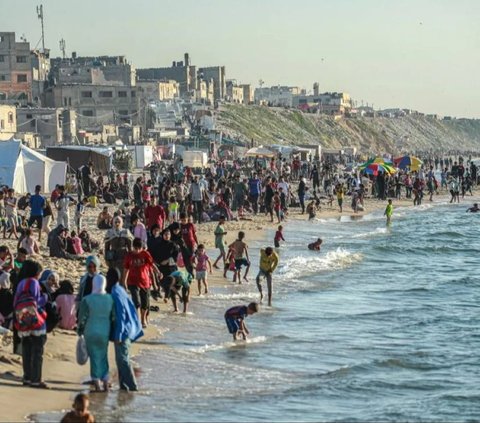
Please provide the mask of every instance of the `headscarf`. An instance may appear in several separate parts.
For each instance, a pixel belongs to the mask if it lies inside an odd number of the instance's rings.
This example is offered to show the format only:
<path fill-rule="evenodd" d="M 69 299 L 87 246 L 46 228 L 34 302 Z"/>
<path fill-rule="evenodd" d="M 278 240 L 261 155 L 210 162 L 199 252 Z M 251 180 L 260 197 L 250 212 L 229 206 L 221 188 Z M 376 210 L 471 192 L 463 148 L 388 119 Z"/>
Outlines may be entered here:
<path fill-rule="evenodd" d="M 91 255 L 86 258 L 86 264 L 87 272 L 90 276 L 94 276 L 88 272 L 88 268 L 91 263 L 95 264 L 97 269 L 97 274 L 99 271 L 100 265 L 100 261 L 97 256 L 93 255 Z"/>
<path fill-rule="evenodd" d="M 53 271 L 49 269 L 45 269 L 42 273 L 40 278 L 39 281 L 40 283 L 45 284 L 46 284 L 48 280 L 52 277 L 54 277 L 54 278 L 58 284 L 59 278 L 59 277 L 58 273 Z"/>
<path fill-rule="evenodd" d="M 103 275 L 99 274 L 98 274 L 93 277 L 92 284 L 92 294 L 105 294 L 106 292 L 106 279 Z"/>
<path fill-rule="evenodd" d="M 105 241 L 109 241 L 115 238 L 122 237 L 126 238 L 133 239 L 133 237 L 131 233 L 127 229 L 123 228 L 123 219 L 119 216 L 115 216 L 113 219 L 112 224 L 112 228 L 108 229 L 108 230 L 105 237 Z M 120 224 L 117 229 L 114 222 L 117 220 L 119 220 Z"/>

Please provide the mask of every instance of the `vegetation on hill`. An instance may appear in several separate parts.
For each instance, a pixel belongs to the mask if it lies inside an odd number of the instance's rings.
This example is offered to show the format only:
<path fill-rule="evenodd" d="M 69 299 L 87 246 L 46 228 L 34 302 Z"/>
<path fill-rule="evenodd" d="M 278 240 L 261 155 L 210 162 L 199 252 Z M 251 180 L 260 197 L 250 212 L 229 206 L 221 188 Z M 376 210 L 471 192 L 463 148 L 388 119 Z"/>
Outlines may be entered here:
<path fill-rule="evenodd" d="M 229 137 L 249 141 L 253 139 L 257 145 L 281 144 L 285 145 L 306 144 L 320 144 L 325 148 L 336 148 L 353 146 L 366 153 L 397 152 L 401 150 L 412 151 L 480 150 L 480 120 L 469 119 L 439 120 L 430 117 L 414 115 L 396 118 L 386 118 L 380 117 L 370 118 L 364 117 L 335 119 L 329 116 L 305 113 L 294 109 L 272 108 L 261 106 L 248 106 L 227 104 L 222 106 L 217 115 L 217 128 L 223 131 Z"/>

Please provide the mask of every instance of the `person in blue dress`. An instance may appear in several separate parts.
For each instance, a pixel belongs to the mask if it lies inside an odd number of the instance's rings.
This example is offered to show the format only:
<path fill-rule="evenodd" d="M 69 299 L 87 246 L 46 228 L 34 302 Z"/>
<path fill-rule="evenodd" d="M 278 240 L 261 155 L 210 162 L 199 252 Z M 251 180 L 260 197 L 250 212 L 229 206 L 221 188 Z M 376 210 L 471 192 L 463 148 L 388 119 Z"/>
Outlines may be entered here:
<path fill-rule="evenodd" d="M 95 386 L 95 391 L 101 391 L 103 383 L 103 390 L 108 391 L 109 387 L 108 381 L 109 377 L 108 348 L 111 330 L 115 320 L 115 316 L 114 303 L 111 295 L 106 293 L 106 280 L 103 275 L 97 274 L 92 281 L 92 293 L 81 300 L 78 321 L 78 334 L 84 336 L 90 361 L 90 371 L 92 380 Z"/>
<path fill-rule="evenodd" d="M 120 285 L 120 274 L 118 268 L 110 268 L 107 273 L 106 277 L 107 281 L 107 292 L 110 293 L 113 299 L 115 314 L 116 318 L 113 325 L 110 339 L 114 342 L 115 348 L 115 355 L 120 389 L 128 391 L 138 391 L 137 384 L 130 359 L 130 349 L 131 343 L 143 336 L 142 327 L 134 304 L 125 289 Z"/>

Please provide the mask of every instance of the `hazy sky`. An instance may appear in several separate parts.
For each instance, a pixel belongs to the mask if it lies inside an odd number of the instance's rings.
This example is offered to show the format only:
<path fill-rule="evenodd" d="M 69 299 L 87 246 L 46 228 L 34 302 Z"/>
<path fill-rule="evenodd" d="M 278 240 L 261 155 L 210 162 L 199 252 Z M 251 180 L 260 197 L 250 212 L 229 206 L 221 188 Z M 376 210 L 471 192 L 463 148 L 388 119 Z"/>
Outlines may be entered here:
<path fill-rule="evenodd" d="M 408 107 L 429 113 L 480 118 L 480 0 L 152 0 L 43 0 L 47 43 L 55 55 L 60 55 L 59 40 L 63 37 L 66 41 L 68 55 L 75 50 L 80 55 L 125 55 L 137 67 L 169 66 L 173 60 L 183 60 L 183 54 L 189 51 L 193 65 L 223 65 L 227 66 L 227 78 L 257 86 L 259 78 L 265 80 L 265 86 L 281 84 L 297 85 L 311 90 L 313 82 L 319 81 L 321 91 L 347 91 L 355 100 L 373 103 L 375 108 Z M 34 7 L 42 1 L 20 0 L 9 10 L 0 14 L 0 31 L 16 31 L 19 38 L 23 33 L 34 47 L 40 37 L 40 24 Z"/>

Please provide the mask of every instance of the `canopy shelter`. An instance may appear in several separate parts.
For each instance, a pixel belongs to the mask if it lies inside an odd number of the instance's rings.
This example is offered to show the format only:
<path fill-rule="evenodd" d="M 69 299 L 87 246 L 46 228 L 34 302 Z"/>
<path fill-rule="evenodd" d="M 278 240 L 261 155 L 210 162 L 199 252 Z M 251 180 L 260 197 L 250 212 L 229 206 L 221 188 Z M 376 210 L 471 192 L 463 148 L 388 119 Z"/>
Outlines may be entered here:
<path fill-rule="evenodd" d="M 56 146 L 54 147 L 47 147 L 46 155 L 50 158 L 56 160 L 66 161 L 70 167 L 76 170 L 92 161 L 94 170 L 97 172 L 107 173 L 111 170 L 113 157 L 113 150 L 109 148 L 98 148 L 86 146 Z"/>
<path fill-rule="evenodd" d="M 13 140 L 0 142 L 0 184 L 9 186 L 19 193 L 33 193 L 36 185 L 40 185 L 43 192 L 48 192 L 53 190 L 56 184 L 64 185 L 66 180 L 67 163 L 53 160 L 23 145 L 20 140 Z"/>
<path fill-rule="evenodd" d="M 270 150 L 262 146 L 258 147 L 255 147 L 250 149 L 245 153 L 245 157 L 254 157 L 267 158 L 271 158 L 276 156 L 276 154 Z"/>

